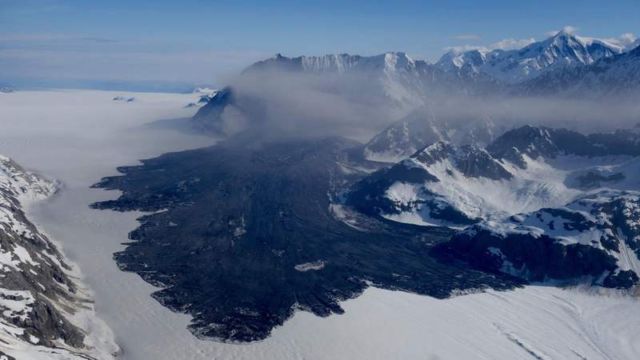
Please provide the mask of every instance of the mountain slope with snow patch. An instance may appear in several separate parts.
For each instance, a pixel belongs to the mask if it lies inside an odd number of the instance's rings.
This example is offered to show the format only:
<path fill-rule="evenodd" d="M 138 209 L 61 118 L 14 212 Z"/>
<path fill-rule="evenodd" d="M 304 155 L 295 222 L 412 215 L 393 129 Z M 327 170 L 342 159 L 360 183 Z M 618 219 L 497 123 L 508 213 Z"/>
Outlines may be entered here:
<path fill-rule="evenodd" d="M 0 155 L 0 330 L 1 354 L 18 359 L 107 359 L 112 357 L 117 350 L 107 331 L 89 335 L 83 326 L 95 326 L 95 331 L 104 326 L 94 316 L 86 291 L 73 280 L 73 268 L 67 264 L 55 245 L 27 219 L 23 208 L 52 195 L 56 190 L 55 184 L 33 173 L 26 171 L 11 159 Z"/>
<path fill-rule="evenodd" d="M 608 190 L 585 195 L 562 207 L 544 208 L 533 212 L 515 215 L 502 222 L 485 222 L 468 228 L 443 245 L 440 251 L 464 260 L 476 267 L 488 271 L 502 272 L 531 281 L 572 281 L 582 278 L 593 284 L 613 288 L 629 288 L 639 283 L 640 264 L 640 193 Z"/>

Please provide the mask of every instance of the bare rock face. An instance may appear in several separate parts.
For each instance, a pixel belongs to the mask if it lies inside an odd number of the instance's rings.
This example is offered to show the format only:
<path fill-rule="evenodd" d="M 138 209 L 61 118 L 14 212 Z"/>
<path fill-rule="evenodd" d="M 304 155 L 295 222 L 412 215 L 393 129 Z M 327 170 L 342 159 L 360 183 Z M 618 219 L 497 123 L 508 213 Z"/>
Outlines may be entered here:
<path fill-rule="evenodd" d="M 206 104 L 201 107 L 191 120 L 193 128 L 208 133 L 220 135 L 225 133 L 224 125 L 222 115 L 227 106 L 231 106 L 235 104 L 235 97 L 232 89 L 228 87 L 219 91 L 209 98 L 203 101 L 203 98 L 200 99 Z"/>

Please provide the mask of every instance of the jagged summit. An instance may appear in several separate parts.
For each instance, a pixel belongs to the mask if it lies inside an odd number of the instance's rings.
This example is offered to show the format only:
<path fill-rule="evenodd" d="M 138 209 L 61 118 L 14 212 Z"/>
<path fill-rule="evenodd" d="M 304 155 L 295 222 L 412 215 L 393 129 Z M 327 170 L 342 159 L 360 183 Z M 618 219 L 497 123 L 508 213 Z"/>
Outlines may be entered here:
<path fill-rule="evenodd" d="M 596 98 L 606 95 L 621 97 L 622 96 L 634 96 L 640 88 L 640 48 L 636 47 L 630 51 L 613 56 L 601 58 L 589 65 L 567 69 L 561 67 L 520 85 L 519 93 L 540 95 L 555 94 Z"/>
<path fill-rule="evenodd" d="M 634 187 L 636 162 L 624 163 L 632 157 L 640 155 L 640 136 L 637 132 L 624 130 L 608 133 L 596 133 L 585 135 L 571 130 L 527 125 L 508 131 L 484 147 L 477 144 L 457 145 L 448 141 L 437 140 L 417 151 L 410 157 L 362 181 L 353 192 L 353 203 L 378 210 L 380 214 L 403 222 L 463 224 L 478 218 L 493 219 L 520 212 L 536 210 L 543 206 L 563 205 L 580 191 L 606 185 L 629 189 Z M 431 210 L 445 207 L 453 209 L 466 216 L 456 215 L 452 218 L 444 218 Z M 612 161 L 623 162 L 614 168 Z M 612 165 L 605 168 L 598 168 L 599 164 Z M 574 159 L 582 159 L 574 164 Z"/>
<path fill-rule="evenodd" d="M 388 52 L 382 54 L 371 56 L 352 55 L 346 53 L 317 56 L 309 56 L 287 57 L 279 53 L 273 57 L 256 63 L 249 67 L 246 71 L 252 71 L 269 69 L 285 71 L 299 71 L 320 73 L 327 72 L 345 73 L 352 71 L 360 71 L 383 70 L 391 71 L 404 70 L 413 70 L 418 66 L 423 66 L 427 63 L 423 61 L 416 61 L 403 52 Z"/>
<path fill-rule="evenodd" d="M 527 125 L 508 131 L 499 137 L 487 147 L 487 150 L 497 158 L 502 158 L 507 159 L 523 167 L 526 166 L 522 156 L 525 155 L 532 159 L 537 159 L 540 157 L 553 158 L 562 153 L 569 153 L 590 154 L 595 151 L 585 136 L 576 132 L 564 129 L 554 129 L 546 127 L 536 127 Z"/>
<path fill-rule="evenodd" d="M 435 64 L 444 71 L 461 73 L 467 76 L 478 76 L 478 74 L 485 74 L 507 83 L 513 84 L 534 78 L 550 70 L 561 67 L 587 65 L 592 64 L 601 58 L 608 58 L 624 52 L 624 47 L 601 39 L 582 37 L 578 36 L 565 29 L 544 40 L 530 44 L 520 49 L 510 50 L 499 49 L 491 50 L 484 48 L 462 51 L 455 49 L 448 52 Z"/>
<path fill-rule="evenodd" d="M 427 168 L 442 162 L 448 162 L 449 170 L 456 169 L 463 177 L 478 178 L 486 178 L 495 180 L 512 178 L 512 174 L 507 171 L 488 151 L 483 148 L 476 145 L 465 145 L 457 147 L 450 143 L 445 141 L 439 141 L 417 152 L 410 158 L 409 162 L 413 162 L 414 165 L 418 164 Z"/>
<path fill-rule="evenodd" d="M 490 61 L 501 53 L 501 50 L 491 50 L 483 48 L 469 50 L 453 49 L 444 54 L 436 64 L 439 67 L 445 71 L 452 72 L 460 71 L 466 73 L 473 74 L 477 74 L 481 73 L 483 65 Z"/>
<path fill-rule="evenodd" d="M 297 81 L 297 76 L 304 77 L 304 86 L 346 99 L 350 103 L 359 102 L 380 105 L 392 118 L 399 119 L 440 100 L 464 96 L 484 98 L 508 95 L 522 96 L 541 95 L 546 97 L 565 94 L 576 97 L 597 97 L 608 94 L 632 96 L 640 89 L 640 47 L 627 51 L 630 45 L 606 40 L 579 36 L 565 29 L 544 40 L 513 50 L 494 49 L 452 50 L 446 54 L 435 64 L 413 58 L 403 52 L 388 52 L 372 56 L 351 55 L 346 53 L 317 56 L 289 57 L 279 54 L 250 66 L 242 73 L 249 78 L 256 74 L 258 78 L 243 82 L 249 87 L 263 86 L 262 93 L 254 91 L 253 98 L 246 101 L 235 101 L 249 93 L 223 91 L 209 99 L 209 103 L 201 108 L 194 118 L 194 125 L 199 129 L 229 136 L 228 128 L 239 131 L 252 124 L 225 124 L 221 116 L 229 105 L 234 106 L 232 118 L 252 118 L 240 104 L 257 103 L 256 99 L 280 92 L 280 81 Z M 389 127 L 387 133 L 367 144 L 365 156 L 373 160 L 394 161 L 405 158 L 429 141 L 454 140 L 446 124 L 433 124 L 442 120 L 427 117 L 418 121 L 405 119 L 400 123 Z M 485 144 L 494 138 L 492 126 L 483 126 L 473 130 L 469 125 L 465 131 L 473 141 Z M 282 80 L 281 72 L 294 74 L 293 79 Z"/>

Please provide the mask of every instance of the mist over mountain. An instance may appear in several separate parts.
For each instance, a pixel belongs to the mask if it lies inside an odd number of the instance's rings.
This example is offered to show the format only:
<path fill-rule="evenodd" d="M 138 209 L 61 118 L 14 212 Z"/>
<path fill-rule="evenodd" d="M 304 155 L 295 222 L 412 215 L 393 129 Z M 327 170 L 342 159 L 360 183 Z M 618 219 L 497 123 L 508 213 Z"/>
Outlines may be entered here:
<path fill-rule="evenodd" d="M 194 116 L 195 126 L 231 135 L 247 126 L 247 121 L 251 121 L 251 127 L 260 126 L 256 121 L 267 123 L 267 131 L 277 131 L 298 135 L 327 133 L 365 138 L 389 123 L 391 119 L 397 119 L 445 94 L 477 94 L 485 84 L 478 83 L 466 84 L 423 61 L 414 60 L 404 53 L 388 53 L 377 56 L 367 57 L 346 54 L 311 57 L 289 58 L 279 55 L 253 65 L 248 68 Z"/>
<path fill-rule="evenodd" d="M 391 144 L 381 145 L 382 139 L 374 140 L 368 147 L 372 157 L 407 156 L 421 146 L 423 138 L 452 141 L 460 144 L 475 142 L 483 145 L 510 128 L 527 124 L 566 127 L 581 131 L 610 131 L 623 127 L 630 127 L 640 121 L 640 111 L 634 97 L 640 87 L 637 77 L 640 60 L 637 50 L 604 40 L 577 36 L 566 31 L 561 31 L 549 38 L 515 50 L 486 50 L 452 51 L 446 54 L 435 64 L 413 59 L 404 53 L 396 52 L 367 57 L 346 54 L 289 58 L 281 55 L 253 64 L 234 79 L 193 117 L 193 126 L 207 132 L 229 135 L 249 129 L 263 136 L 305 136 L 334 135 L 350 137 L 365 142 L 385 128 L 393 132 L 385 141 L 405 144 L 402 149 L 393 149 Z"/>
<path fill-rule="evenodd" d="M 0 360 L 502 360 L 527 359 L 640 360 L 640 79 L 640 1 L 376 1 L 170 1 L 0 0 Z"/>
<path fill-rule="evenodd" d="M 640 120 L 640 108 L 633 99 L 638 90 L 639 48 L 610 41 L 578 36 L 564 29 L 544 40 L 513 50 L 452 50 L 434 64 L 412 59 L 404 53 L 390 53 L 369 57 L 347 54 L 289 58 L 279 54 L 249 67 L 229 86 L 212 98 L 192 119 L 195 125 L 221 135 L 243 134 L 243 144 L 251 139 L 332 136 L 350 137 L 363 142 L 350 151 L 376 164 L 389 164 L 356 182 L 346 195 L 346 205 L 361 213 L 402 223 L 459 228 L 484 221 L 502 221 L 510 216 L 549 207 L 562 207 L 578 197 L 605 186 L 619 186 L 626 191 L 637 176 L 628 172 L 601 174 L 597 167 L 612 161 L 625 170 L 624 162 L 639 155 L 636 127 Z M 599 283 L 618 287 L 619 281 L 612 278 Z M 573 273 L 562 278 L 578 277 L 586 274 Z M 568 165 L 573 156 L 580 165 Z M 525 280 L 537 280 L 541 273 Z"/>
<path fill-rule="evenodd" d="M 516 50 L 476 50 L 449 52 L 434 65 L 397 51 L 374 56 L 338 55 L 288 57 L 279 54 L 250 66 L 215 93 L 208 94 L 188 125 L 220 140 L 208 148 L 166 154 L 135 166 L 119 167 L 120 175 L 103 178 L 95 187 L 122 191 L 120 198 L 94 203 L 93 208 L 153 212 L 138 219 L 141 226 L 130 234 L 132 242 L 114 256 L 121 269 L 136 273 L 160 288 L 152 296 L 167 308 L 193 316 L 189 328 L 197 337 L 246 342 L 265 339 L 298 309 L 322 316 L 344 312 L 339 302 L 359 296 L 369 286 L 405 291 L 441 298 L 479 289 L 510 289 L 525 284 L 580 285 L 634 292 L 640 282 L 639 207 L 640 108 L 636 101 L 638 49 L 562 31 Z"/>

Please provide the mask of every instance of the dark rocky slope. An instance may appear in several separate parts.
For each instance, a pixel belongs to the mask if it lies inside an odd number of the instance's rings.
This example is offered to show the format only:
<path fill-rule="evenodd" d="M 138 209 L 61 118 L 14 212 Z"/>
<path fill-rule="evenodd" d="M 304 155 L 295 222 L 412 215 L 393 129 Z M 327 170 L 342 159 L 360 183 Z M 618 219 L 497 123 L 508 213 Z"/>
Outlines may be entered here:
<path fill-rule="evenodd" d="M 140 218 L 141 226 L 133 232 L 125 250 L 114 256 L 122 270 L 135 272 L 151 283 L 161 287 L 153 296 L 170 309 L 191 314 L 194 318 L 190 328 L 196 335 L 228 341 L 252 341 L 262 339 L 299 309 L 321 316 L 342 312 L 339 302 L 357 296 L 369 286 L 412 292 L 443 298 L 458 290 L 491 287 L 505 290 L 517 283 L 502 275 L 492 275 L 438 262 L 428 254 L 431 247 L 449 238 L 451 232 L 446 229 L 428 229 L 365 218 L 357 223 L 344 223 L 331 208 L 331 200 L 339 190 L 360 176 L 344 169 L 351 165 L 345 151 L 355 145 L 344 140 L 333 138 L 319 140 L 291 141 L 263 144 L 253 148 L 224 144 L 204 149 L 167 154 L 144 162 L 141 166 L 119 168 L 123 175 L 104 179 L 96 186 L 124 191 L 117 200 L 98 203 L 93 206 L 101 209 L 158 211 Z"/>

